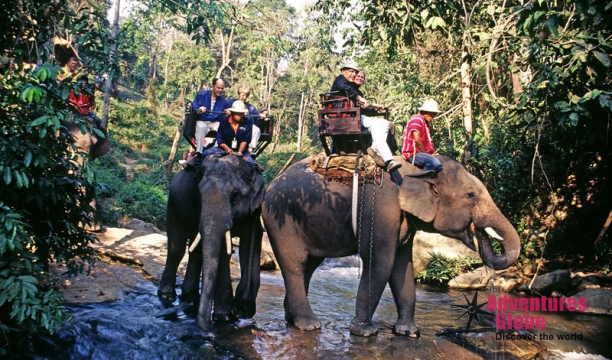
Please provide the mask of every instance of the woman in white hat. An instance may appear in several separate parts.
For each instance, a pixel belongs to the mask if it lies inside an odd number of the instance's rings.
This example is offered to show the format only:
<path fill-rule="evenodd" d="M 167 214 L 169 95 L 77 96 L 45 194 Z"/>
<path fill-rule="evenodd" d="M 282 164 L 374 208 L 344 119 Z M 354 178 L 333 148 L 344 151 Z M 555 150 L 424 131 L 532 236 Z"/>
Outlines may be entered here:
<path fill-rule="evenodd" d="M 434 155 L 435 151 L 431 138 L 431 121 L 437 114 L 441 112 L 438 107 L 438 103 L 434 100 L 428 98 L 419 109 L 419 113 L 414 115 L 407 124 L 404 134 L 404 139 L 402 149 L 402 155 L 405 160 L 426 171 L 433 171 L 438 172 L 442 170 L 442 164 Z"/>

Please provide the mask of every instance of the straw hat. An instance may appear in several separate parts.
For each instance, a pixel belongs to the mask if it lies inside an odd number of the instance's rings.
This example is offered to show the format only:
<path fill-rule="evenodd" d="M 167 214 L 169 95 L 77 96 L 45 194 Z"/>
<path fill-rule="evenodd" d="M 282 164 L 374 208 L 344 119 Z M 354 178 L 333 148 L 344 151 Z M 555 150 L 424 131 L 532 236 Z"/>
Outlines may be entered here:
<path fill-rule="evenodd" d="M 239 100 L 237 100 L 233 102 L 232 107 L 228 109 L 231 113 L 236 113 L 243 114 L 247 113 L 248 110 L 244 102 Z"/>
<path fill-rule="evenodd" d="M 361 70 L 356 62 L 352 60 L 349 60 L 345 62 L 341 68 L 341 70 L 348 69 L 353 69 L 357 71 L 359 71 Z"/>
<path fill-rule="evenodd" d="M 427 99 L 429 100 L 425 100 L 422 106 L 419 110 L 420 112 L 439 113 L 442 111 L 438 109 L 438 104 L 435 100 L 431 99 Z"/>

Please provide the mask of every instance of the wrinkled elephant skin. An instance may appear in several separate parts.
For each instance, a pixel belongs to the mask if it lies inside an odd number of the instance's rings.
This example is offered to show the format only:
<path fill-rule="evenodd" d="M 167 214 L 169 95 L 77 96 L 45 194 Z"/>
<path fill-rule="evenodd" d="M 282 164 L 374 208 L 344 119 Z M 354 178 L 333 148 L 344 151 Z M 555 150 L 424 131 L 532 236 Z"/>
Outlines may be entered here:
<path fill-rule="evenodd" d="M 259 286 L 259 272 L 262 232 L 260 217 L 264 191 L 264 182 L 261 173 L 251 167 L 240 157 L 211 155 L 204 159 L 200 168 L 180 171 L 174 178 L 170 186 L 167 208 L 168 255 L 158 294 L 164 305 L 169 306 L 175 299 L 176 272 L 187 246 L 191 245 L 199 231 L 201 239 L 196 248 L 190 253 L 181 298 L 183 302 L 198 303 L 198 324 L 205 331 L 212 333 L 213 327 L 211 313 L 214 301 L 214 319 L 226 321 L 236 318 L 252 318 L 255 313 L 255 301 Z M 234 297 L 231 284 L 228 249 L 226 243 L 226 234 L 229 230 L 233 237 L 240 237 L 239 253 L 240 257 L 241 278 Z M 198 285 L 201 273 L 202 292 L 199 296 Z"/>
<path fill-rule="evenodd" d="M 378 332 L 371 319 L 387 282 L 390 286 L 398 311 L 398 319 L 394 326 L 395 334 L 418 337 L 419 333 L 414 322 L 415 294 L 412 260 L 412 243 L 417 230 L 439 233 L 462 241 L 470 248 L 479 250 L 484 262 L 495 269 L 507 268 L 517 260 L 521 248 L 517 232 L 496 206 L 484 185 L 453 159 L 440 156 L 444 168 L 443 172 L 426 174 L 397 157 L 403 164 L 400 172 L 404 179 L 399 189 L 386 172 L 382 187 L 366 184 L 360 223 L 361 238 L 360 243 L 353 233 L 351 222 L 352 189 L 338 182 L 331 182 L 308 167 L 309 158 L 294 165 L 275 179 L 267 189 L 262 213 L 267 232 L 285 281 L 286 295 L 284 303 L 286 320 L 302 330 L 312 330 L 320 327 L 321 323 L 310 307 L 307 297 L 311 276 L 324 258 L 345 256 L 359 253 L 364 265 L 356 298 L 356 314 L 349 327 L 351 334 L 369 336 Z M 494 234 L 504 250 L 501 255 L 494 254 L 488 234 Z M 478 241 L 478 247 L 474 240 L 474 235 Z"/>

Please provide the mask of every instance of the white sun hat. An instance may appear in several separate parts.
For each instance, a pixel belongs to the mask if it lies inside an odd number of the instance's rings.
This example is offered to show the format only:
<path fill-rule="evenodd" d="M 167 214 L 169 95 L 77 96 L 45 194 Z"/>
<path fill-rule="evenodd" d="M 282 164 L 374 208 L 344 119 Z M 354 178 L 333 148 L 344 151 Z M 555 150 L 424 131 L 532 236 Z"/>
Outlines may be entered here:
<path fill-rule="evenodd" d="M 438 109 L 438 104 L 435 100 L 431 99 L 426 99 L 423 104 L 419 110 L 421 112 L 439 113 L 442 111 Z"/>

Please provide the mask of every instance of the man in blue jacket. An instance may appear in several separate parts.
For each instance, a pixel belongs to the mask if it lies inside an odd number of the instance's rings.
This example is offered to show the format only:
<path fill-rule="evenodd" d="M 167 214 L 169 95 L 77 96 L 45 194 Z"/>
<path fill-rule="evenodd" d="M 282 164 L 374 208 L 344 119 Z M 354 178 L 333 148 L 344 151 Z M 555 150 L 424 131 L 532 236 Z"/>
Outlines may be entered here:
<path fill-rule="evenodd" d="M 206 134 L 210 131 L 218 131 L 219 123 L 224 117 L 224 110 L 229 107 L 225 99 L 222 95 L 225 87 L 224 79 L 216 78 L 213 80 L 211 90 L 202 91 L 198 93 L 192 103 L 192 109 L 200 115 L 196 123 L 196 152 L 201 153 L 204 146 L 204 139 Z"/>

